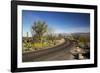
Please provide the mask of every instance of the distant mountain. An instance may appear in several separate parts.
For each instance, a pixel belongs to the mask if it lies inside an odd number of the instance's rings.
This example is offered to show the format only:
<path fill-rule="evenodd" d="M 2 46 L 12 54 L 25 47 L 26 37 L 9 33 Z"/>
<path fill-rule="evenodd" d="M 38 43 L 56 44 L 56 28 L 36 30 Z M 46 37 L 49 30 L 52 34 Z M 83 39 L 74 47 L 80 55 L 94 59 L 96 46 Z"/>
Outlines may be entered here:
<path fill-rule="evenodd" d="M 76 35 L 76 36 L 81 35 L 90 36 L 90 32 L 83 32 L 81 33 L 55 33 L 53 34 L 57 36 L 60 35 L 65 36 Z"/>
<path fill-rule="evenodd" d="M 86 32 L 88 33 L 71 33 L 71 35 L 74 35 L 79 36 L 77 35 L 86 36 L 90 36 L 90 32 Z"/>

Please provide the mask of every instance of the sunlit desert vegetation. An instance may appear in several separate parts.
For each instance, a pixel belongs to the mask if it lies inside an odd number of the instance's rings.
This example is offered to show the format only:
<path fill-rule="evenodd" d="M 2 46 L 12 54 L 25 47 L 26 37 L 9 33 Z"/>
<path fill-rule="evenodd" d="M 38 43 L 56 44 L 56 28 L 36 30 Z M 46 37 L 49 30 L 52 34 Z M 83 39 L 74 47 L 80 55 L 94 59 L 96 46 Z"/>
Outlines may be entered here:
<path fill-rule="evenodd" d="M 35 51 L 45 49 L 56 46 L 57 45 L 58 45 L 64 41 L 64 39 L 61 34 L 57 35 L 53 33 L 55 32 L 50 29 L 52 28 L 49 28 L 47 24 L 45 23 L 47 22 L 41 21 L 38 21 L 34 22 L 34 23 L 31 27 L 31 31 L 32 37 L 30 37 L 28 36 L 28 32 L 26 33 L 27 35 L 26 37 L 23 37 L 23 52 Z"/>

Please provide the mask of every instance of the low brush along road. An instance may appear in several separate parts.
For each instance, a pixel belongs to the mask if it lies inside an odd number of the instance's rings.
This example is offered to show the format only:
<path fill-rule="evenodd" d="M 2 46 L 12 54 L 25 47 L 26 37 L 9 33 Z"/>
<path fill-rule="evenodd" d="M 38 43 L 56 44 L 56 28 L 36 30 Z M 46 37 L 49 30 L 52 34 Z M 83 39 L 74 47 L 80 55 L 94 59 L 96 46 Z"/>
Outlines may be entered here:
<path fill-rule="evenodd" d="M 69 60 L 74 59 L 74 57 L 70 52 L 71 49 L 74 48 L 75 48 L 75 44 L 68 40 L 63 43 L 59 45 L 52 48 L 50 48 L 42 50 L 32 52 L 24 53 L 22 56 L 23 63 L 24 62 L 29 62 L 42 61 L 51 61 L 64 60 Z"/>

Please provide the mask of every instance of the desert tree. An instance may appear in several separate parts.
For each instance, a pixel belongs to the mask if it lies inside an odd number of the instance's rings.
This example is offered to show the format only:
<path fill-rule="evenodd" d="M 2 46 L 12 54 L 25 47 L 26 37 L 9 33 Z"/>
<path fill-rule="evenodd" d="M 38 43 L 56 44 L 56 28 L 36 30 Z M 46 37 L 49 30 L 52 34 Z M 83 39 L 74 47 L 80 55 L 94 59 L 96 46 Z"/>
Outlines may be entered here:
<path fill-rule="evenodd" d="M 37 41 L 42 43 L 42 40 L 43 36 L 47 31 L 48 27 L 45 21 L 42 21 L 38 20 L 40 21 L 35 21 L 33 25 L 31 26 L 32 32 L 32 34 L 33 38 L 37 40 Z M 34 34 L 34 35 L 33 36 L 33 34 Z"/>

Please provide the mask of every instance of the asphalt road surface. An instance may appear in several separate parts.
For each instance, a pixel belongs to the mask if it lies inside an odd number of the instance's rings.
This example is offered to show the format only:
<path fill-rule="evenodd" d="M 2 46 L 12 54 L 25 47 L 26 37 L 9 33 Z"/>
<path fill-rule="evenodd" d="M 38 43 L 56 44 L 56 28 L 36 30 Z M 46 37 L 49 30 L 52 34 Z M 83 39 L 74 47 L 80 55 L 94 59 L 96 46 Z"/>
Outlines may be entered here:
<path fill-rule="evenodd" d="M 58 46 L 51 49 L 42 50 L 38 52 L 37 50 L 37 52 L 33 52 L 27 53 L 22 55 L 22 61 L 25 62 L 31 62 L 44 61 L 52 61 L 65 60 L 73 60 L 74 58 L 74 57 L 70 52 L 71 49 L 75 48 L 75 44 L 72 43 L 67 41 L 68 42 L 65 42 L 62 44 Z"/>

